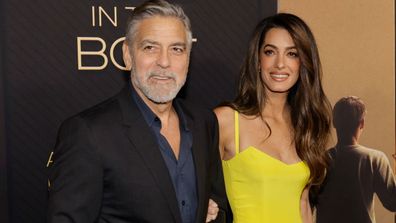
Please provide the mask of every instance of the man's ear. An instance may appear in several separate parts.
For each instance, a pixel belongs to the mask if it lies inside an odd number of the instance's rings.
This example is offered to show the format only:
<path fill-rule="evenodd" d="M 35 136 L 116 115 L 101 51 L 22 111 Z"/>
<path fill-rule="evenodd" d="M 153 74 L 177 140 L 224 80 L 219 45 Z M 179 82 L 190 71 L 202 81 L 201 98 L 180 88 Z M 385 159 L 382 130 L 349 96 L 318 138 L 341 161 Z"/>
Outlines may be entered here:
<path fill-rule="evenodd" d="M 363 129 L 365 124 L 365 118 L 362 118 L 362 119 L 359 124 L 359 129 Z"/>
<path fill-rule="evenodd" d="M 127 70 L 131 70 L 132 66 L 132 59 L 130 54 L 130 50 L 128 44 L 127 45 L 127 40 L 125 40 L 122 47 L 123 54 L 123 58 L 125 66 Z"/>

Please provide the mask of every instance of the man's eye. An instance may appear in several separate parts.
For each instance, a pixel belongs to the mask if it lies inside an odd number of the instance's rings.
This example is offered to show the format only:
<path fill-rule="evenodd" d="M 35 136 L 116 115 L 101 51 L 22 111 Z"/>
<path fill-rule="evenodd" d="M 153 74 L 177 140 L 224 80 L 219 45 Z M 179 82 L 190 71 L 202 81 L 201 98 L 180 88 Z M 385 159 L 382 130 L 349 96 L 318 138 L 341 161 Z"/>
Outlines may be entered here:
<path fill-rule="evenodd" d="M 149 46 L 145 46 L 144 45 L 143 50 L 148 51 L 152 51 L 154 48 L 154 46 L 148 45 Z"/>
<path fill-rule="evenodd" d="M 177 53 L 183 53 L 184 52 L 184 48 L 178 47 L 173 47 L 173 51 Z"/>

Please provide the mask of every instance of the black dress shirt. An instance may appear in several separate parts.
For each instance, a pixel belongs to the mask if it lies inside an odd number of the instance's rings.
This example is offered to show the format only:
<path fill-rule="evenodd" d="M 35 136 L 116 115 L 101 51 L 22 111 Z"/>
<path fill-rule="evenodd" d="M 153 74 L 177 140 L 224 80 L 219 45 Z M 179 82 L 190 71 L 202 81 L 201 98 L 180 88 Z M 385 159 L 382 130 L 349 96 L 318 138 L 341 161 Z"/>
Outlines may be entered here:
<path fill-rule="evenodd" d="M 197 201 L 196 178 L 195 169 L 192 151 L 192 134 L 189 129 L 183 112 L 181 108 L 177 103 L 172 103 L 175 109 L 179 119 L 180 127 L 180 149 L 179 156 L 177 159 L 170 145 L 164 136 L 160 133 L 161 127 L 161 121 L 140 97 L 132 86 L 132 92 L 133 100 L 137 105 L 149 127 L 151 128 L 156 137 L 159 148 L 163 158 L 166 164 L 171 178 L 178 202 L 183 223 L 193 223 L 195 220 L 196 211 L 198 202 Z"/>

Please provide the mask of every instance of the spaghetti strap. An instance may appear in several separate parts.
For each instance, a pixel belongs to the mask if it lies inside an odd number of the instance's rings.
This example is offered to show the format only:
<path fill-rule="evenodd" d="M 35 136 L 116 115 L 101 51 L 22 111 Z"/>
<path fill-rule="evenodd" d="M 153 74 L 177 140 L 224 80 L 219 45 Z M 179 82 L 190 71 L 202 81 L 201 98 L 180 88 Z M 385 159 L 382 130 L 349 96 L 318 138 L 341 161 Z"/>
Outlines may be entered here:
<path fill-rule="evenodd" d="M 239 115 L 238 111 L 235 110 L 234 113 L 234 123 L 235 129 L 234 133 L 235 137 L 235 153 L 238 154 L 239 152 L 239 145 L 240 147 L 239 142 Z"/>

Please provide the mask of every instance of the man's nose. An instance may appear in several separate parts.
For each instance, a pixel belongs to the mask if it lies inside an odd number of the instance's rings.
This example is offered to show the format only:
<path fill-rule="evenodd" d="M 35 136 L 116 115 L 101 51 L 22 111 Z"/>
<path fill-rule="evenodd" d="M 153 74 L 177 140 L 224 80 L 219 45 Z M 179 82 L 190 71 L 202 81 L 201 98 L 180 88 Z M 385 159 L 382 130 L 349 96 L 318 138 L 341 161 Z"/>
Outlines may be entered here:
<path fill-rule="evenodd" d="M 164 50 L 161 50 L 160 54 L 158 56 L 157 61 L 157 65 L 161 67 L 162 68 L 166 68 L 170 66 L 170 59 L 168 51 Z"/>

